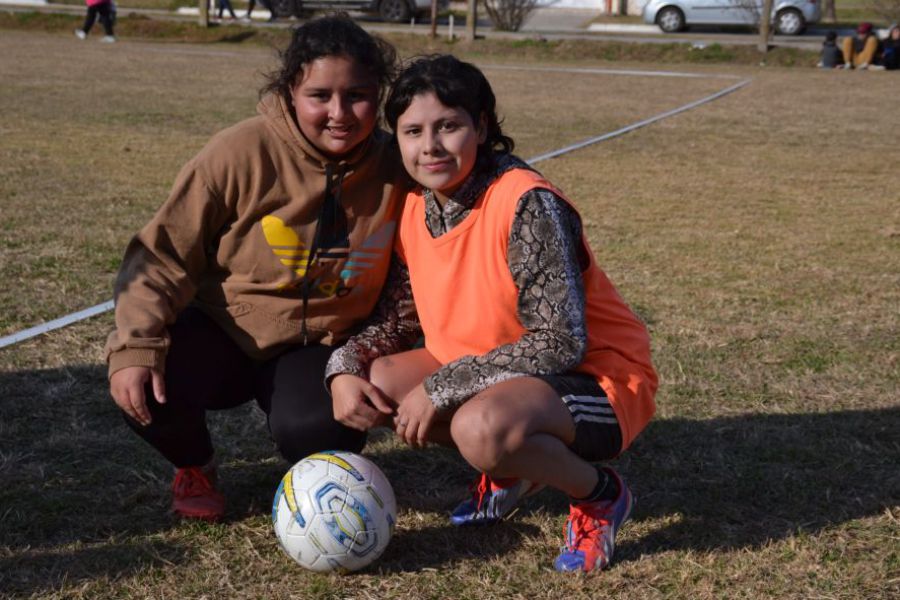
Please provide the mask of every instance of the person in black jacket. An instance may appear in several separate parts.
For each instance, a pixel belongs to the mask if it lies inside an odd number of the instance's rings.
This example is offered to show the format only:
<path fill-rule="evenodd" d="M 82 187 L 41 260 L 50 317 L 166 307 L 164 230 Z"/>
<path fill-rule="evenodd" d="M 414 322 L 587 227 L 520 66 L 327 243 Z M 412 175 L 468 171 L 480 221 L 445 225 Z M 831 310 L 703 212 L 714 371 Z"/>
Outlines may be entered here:
<path fill-rule="evenodd" d="M 891 26 L 887 39 L 883 43 L 882 65 L 888 70 L 895 70 L 900 69 L 900 25 L 896 24 Z"/>
<path fill-rule="evenodd" d="M 818 65 L 821 68 L 831 69 L 843 67 L 844 62 L 843 54 L 836 42 L 837 36 L 836 32 L 832 30 L 827 32 L 823 44 Z"/>

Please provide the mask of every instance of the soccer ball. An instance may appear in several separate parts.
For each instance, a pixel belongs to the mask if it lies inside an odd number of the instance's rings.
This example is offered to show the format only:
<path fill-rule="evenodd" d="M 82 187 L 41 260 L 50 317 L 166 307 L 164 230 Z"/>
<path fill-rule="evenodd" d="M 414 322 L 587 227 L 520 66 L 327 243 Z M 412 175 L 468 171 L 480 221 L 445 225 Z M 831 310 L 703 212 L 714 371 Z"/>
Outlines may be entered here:
<path fill-rule="evenodd" d="M 311 455 L 296 463 L 284 476 L 275 493 L 272 512 L 273 527 L 283 550 L 300 565 L 313 571 L 355 571 L 368 565 L 380 556 L 386 548 L 391 537 L 396 519 L 396 501 L 390 484 L 380 469 L 368 459 L 354 453 L 328 451 Z"/>

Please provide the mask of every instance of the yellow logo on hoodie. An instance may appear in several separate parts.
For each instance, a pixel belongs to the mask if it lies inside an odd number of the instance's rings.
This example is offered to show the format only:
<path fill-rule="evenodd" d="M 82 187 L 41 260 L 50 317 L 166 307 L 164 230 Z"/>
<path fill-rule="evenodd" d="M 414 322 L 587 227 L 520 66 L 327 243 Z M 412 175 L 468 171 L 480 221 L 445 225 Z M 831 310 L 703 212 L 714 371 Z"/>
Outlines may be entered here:
<path fill-rule="evenodd" d="M 264 237 L 281 264 L 289 268 L 301 279 L 305 277 L 307 268 L 317 264 L 320 259 L 344 261 L 339 277 L 328 280 L 317 278 L 312 283 L 312 288 L 325 297 L 342 296 L 350 293 L 354 287 L 351 282 L 383 261 L 385 255 L 391 252 L 396 225 L 396 221 L 387 221 L 372 234 L 364 240 L 358 249 L 352 251 L 345 245 L 335 248 L 324 248 L 310 261 L 310 251 L 295 232 L 287 226 L 281 218 L 268 214 L 261 221 Z M 283 287 L 293 287 L 301 282 L 297 281 Z"/>
<path fill-rule="evenodd" d="M 283 220 L 276 216 L 268 215 L 263 218 L 261 223 L 265 238 L 275 255 L 282 264 L 292 269 L 298 276 L 303 277 L 306 273 L 307 263 L 310 253 L 297 234 L 286 225 Z"/>

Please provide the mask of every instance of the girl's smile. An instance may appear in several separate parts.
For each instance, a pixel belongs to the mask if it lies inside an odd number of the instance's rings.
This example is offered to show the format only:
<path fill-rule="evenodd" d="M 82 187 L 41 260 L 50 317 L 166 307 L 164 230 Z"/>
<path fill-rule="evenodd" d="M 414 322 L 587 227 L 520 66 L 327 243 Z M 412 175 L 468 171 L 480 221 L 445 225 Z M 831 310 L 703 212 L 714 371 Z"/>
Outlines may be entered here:
<path fill-rule="evenodd" d="M 475 124 L 466 110 L 460 107 L 449 107 L 443 104 L 432 91 L 415 96 L 397 122 L 396 132 L 404 166 L 412 178 L 421 185 L 432 190 L 442 206 L 449 197 L 465 180 L 474 167 L 479 145 L 485 141 L 486 136 L 484 123 Z"/>

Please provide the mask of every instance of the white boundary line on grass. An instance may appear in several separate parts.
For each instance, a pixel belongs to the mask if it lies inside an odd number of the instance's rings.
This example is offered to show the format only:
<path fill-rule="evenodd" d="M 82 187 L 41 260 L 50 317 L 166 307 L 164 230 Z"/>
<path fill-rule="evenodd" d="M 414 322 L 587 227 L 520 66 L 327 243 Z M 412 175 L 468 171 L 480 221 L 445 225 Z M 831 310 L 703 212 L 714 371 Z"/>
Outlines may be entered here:
<path fill-rule="evenodd" d="M 608 133 L 581 141 L 563 148 L 533 157 L 527 160 L 530 165 L 546 160 L 610 139 L 620 136 L 664 119 L 692 109 L 715 100 L 740 89 L 751 82 L 749 78 L 709 96 Z M 114 302 L 111 300 L 106 302 L 4 337 L 0 338 L 0 349 L 109 311 L 114 308 Z M 654 72 L 594 69 L 554 69 L 543 68 L 486 66 L 486 69 L 543 70 L 604 74 L 629 75 L 733 78 L 727 75 L 706 75 Z"/>
<path fill-rule="evenodd" d="M 590 74 L 636 76 L 682 78 L 727 79 L 736 80 L 742 77 L 738 75 L 710 73 L 711 74 L 670 71 L 654 71 L 596 68 L 539 67 L 496 65 L 482 65 L 483 69 L 546 72 L 554 72 L 580 74 Z"/>
<path fill-rule="evenodd" d="M 627 133 L 710 102 L 735 91 L 749 84 L 751 80 L 747 79 L 706 97 L 674 109 L 632 124 L 614 131 L 573 144 L 560 149 L 531 158 L 527 162 L 532 164 L 568 153 Z"/>
<path fill-rule="evenodd" d="M 113 309 L 115 303 L 111 300 L 104 303 L 65 316 L 2 338 L 0 338 L 0 348 L 6 347 L 56 329 L 62 328 L 74 323 L 109 311 Z"/>

